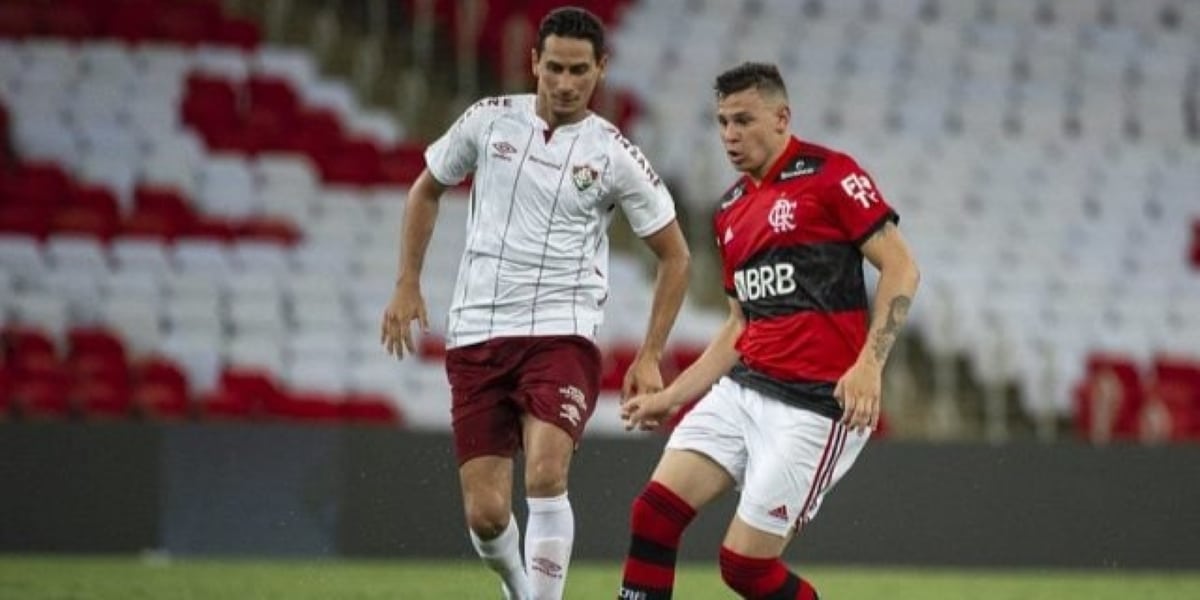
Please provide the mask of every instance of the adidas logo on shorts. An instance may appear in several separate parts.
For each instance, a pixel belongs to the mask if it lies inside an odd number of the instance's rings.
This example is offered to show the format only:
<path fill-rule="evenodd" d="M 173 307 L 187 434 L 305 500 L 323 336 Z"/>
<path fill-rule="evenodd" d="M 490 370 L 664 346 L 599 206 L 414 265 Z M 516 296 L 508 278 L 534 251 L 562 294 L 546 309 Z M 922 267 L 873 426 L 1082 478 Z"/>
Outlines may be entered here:
<path fill-rule="evenodd" d="M 786 505 L 781 505 L 768 512 L 768 515 L 774 518 L 785 521 L 789 519 Z"/>

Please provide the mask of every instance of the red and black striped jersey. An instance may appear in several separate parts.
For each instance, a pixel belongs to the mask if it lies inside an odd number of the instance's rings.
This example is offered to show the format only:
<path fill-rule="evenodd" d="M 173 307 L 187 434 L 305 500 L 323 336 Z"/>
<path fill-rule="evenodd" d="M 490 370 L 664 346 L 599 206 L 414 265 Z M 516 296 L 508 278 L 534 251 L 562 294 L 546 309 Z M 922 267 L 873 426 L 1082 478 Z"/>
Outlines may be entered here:
<path fill-rule="evenodd" d="M 737 299 L 748 323 L 735 345 L 742 359 L 729 376 L 745 385 L 787 402 L 839 419 L 841 410 L 833 395 L 835 383 L 856 360 L 867 336 L 869 313 L 860 246 L 868 237 L 898 216 L 883 198 L 870 176 L 848 155 L 792 138 L 787 148 L 758 185 L 745 175 L 726 193 L 713 221 L 723 264 L 724 285 L 727 293 Z"/>

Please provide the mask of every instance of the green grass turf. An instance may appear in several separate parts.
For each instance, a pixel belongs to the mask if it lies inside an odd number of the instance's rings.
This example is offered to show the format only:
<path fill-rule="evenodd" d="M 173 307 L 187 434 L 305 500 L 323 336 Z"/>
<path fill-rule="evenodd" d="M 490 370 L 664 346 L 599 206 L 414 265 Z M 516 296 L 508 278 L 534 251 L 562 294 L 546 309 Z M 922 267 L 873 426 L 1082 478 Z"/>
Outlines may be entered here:
<path fill-rule="evenodd" d="M 119 558 L 0 556 L 0 599 L 42 600 L 177 599 L 387 599 L 391 600 L 468 599 L 494 600 L 500 597 L 497 581 L 476 562 L 352 561 L 305 562 L 248 560 L 188 560 L 172 561 Z M 1176 573 L 1089 571 L 932 570 L 822 567 L 805 570 L 805 575 L 815 582 L 824 600 L 884 599 L 893 600 L 964 599 L 968 600 L 1165 599 L 1200 598 L 1200 572 Z M 573 563 L 566 597 L 571 600 L 612 600 L 620 576 L 617 563 Z M 720 582 L 715 565 L 695 564 L 681 567 L 674 596 L 681 600 L 735 599 Z"/>

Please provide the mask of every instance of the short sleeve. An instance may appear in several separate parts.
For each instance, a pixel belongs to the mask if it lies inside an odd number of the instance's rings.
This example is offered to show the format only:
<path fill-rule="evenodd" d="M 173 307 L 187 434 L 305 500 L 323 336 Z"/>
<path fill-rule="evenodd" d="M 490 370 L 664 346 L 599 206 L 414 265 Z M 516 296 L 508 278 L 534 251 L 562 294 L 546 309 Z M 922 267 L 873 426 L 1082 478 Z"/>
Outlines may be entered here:
<path fill-rule="evenodd" d="M 624 138 L 618 135 L 612 163 L 613 193 L 635 234 L 642 238 L 657 232 L 676 218 L 674 199 L 641 151 Z"/>
<path fill-rule="evenodd" d="M 842 155 L 833 167 L 834 182 L 826 189 L 825 200 L 838 228 L 844 232 L 848 239 L 860 245 L 869 237 L 888 222 L 898 222 L 898 216 L 886 201 L 873 180 L 853 159 Z"/>
<path fill-rule="evenodd" d="M 440 183 L 448 186 L 460 183 L 476 170 L 480 141 L 488 124 L 495 115 L 495 107 L 501 106 L 505 99 L 486 98 L 469 107 L 442 136 L 427 148 L 425 152 L 426 165 L 432 176 Z"/>

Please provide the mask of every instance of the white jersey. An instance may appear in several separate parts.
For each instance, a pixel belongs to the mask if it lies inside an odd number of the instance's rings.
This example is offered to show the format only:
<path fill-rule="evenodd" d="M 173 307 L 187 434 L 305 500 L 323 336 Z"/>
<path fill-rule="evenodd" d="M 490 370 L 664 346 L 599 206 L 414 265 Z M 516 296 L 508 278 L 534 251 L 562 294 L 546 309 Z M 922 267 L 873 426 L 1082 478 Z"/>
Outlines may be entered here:
<path fill-rule="evenodd" d="M 559 126 L 547 137 L 548 126 L 535 112 L 535 95 L 518 95 L 483 99 L 465 111 L 452 128 L 424 152 L 430 175 L 444 185 L 458 184 L 473 172 L 466 246 L 459 269 L 447 326 L 447 347 L 460 347 L 503 336 L 578 335 L 593 339 L 603 316 L 603 305 L 607 296 L 608 252 L 607 230 L 615 207 L 620 206 L 635 233 L 642 238 L 658 231 L 675 219 L 673 199 L 646 159 L 612 124 L 593 114 L 573 124 Z"/>

